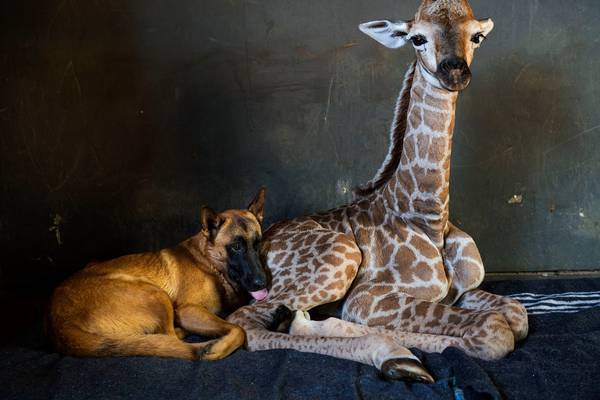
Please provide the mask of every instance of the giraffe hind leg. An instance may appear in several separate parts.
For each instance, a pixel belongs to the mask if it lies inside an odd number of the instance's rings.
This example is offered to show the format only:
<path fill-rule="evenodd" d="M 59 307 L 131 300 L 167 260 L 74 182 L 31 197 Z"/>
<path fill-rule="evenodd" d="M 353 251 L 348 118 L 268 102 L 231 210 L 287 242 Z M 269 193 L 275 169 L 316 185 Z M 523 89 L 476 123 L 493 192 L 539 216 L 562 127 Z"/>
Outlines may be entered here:
<path fill-rule="evenodd" d="M 515 341 L 523 340 L 528 335 L 528 318 L 526 308 L 518 301 L 508 297 L 492 294 L 479 289 L 476 289 L 465 292 L 455 305 L 461 308 L 470 310 L 489 311 L 495 311 L 503 315 L 513 332 Z"/>
<path fill-rule="evenodd" d="M 384 296 L 377 296 L 378 285 L 365 285 L 355 288 L 353 295 L 363 300 L 360 307 L 352 307 L 354 303 L 344 308 L 342 319 L 366 326 L 393 331 L 393 336 L 402 345 L 408 348 L 415 347 L 427 352 L 442 352 L 448 347 L 458 347 L 471 356 L 486 360 L 496 360 L 505 356 L 514 349 L 514 334 L 503 315 L 495 310 L 470 310 L 417 299 L 406 295 L 399 291 L 391 292 Z"/>

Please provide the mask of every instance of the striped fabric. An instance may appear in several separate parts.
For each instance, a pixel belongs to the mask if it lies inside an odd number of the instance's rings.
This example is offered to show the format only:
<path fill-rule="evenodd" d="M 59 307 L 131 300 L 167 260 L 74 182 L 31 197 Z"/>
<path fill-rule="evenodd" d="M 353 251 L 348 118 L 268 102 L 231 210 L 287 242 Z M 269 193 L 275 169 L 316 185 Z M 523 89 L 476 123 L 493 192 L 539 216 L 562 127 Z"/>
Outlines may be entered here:
<path fill-rule="evenodd" d="M 596 307 L 600 307 L 600 291 L 594 292 L 569 292 L 554 294 L 545 294 L 523 293 L 514 294 L 508 296 L 520 301 L 527 309 L 529 315 L 534 315 L 556 313 L 573 313 Z"/>

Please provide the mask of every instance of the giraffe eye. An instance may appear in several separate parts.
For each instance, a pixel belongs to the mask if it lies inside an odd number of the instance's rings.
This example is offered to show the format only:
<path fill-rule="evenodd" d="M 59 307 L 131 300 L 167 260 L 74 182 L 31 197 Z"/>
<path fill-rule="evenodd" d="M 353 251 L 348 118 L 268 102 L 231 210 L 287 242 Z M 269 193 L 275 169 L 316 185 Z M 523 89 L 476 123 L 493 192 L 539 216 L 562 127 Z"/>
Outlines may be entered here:
<path fill-rule="evenodd" d="M 422 35 L 416 35 L 410 38 L 414 46 L 418 47 L 428 43 L 428 40 Z"/>
<path fill-rule="evenodd" d="M 481 33 L 476 33 L 476 34 L 472 36 L 471 41 L 476 44 L 480 44 L 482 41 L 486 39 L 486 37 Z"/>

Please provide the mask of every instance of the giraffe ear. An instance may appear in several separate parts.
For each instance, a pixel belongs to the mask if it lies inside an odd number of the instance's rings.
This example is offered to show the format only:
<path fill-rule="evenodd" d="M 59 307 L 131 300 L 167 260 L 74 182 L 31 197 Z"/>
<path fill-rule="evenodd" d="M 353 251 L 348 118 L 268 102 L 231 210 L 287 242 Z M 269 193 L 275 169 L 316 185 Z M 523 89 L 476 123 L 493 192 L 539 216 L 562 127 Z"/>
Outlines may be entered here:
<path fill-rule="evenodd" d="M 492 31 L 494 27 L 494 23 L 492 19 L 488 18 L 489 19 L 479 20 L 482 32 L 483 35 L 486 36 Z"/>
<path fill-rule="evenodd" d="M 360 30 L 386 47 L 394 49 L 402 47 L 406 44 L 409 32 L 412 26 L 412 21 L 407 22 L 401 21 L 393 22 L 386 20 L 381 20 L 377 21 L 372 21 L 358 25 Z"/>

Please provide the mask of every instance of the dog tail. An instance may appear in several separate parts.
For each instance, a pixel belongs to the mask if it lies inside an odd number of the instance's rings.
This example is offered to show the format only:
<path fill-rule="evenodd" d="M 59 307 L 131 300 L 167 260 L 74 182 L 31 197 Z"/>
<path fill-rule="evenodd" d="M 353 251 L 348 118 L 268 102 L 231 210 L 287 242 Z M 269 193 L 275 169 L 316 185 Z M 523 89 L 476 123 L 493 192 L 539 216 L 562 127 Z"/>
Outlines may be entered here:
<path fill-rule="evenodd" d="M 131 335 L 107 338 L 100 335 L 84 331 L 75 327 L 70 329 L 70 333 L 64 332 L 69 336 L 68 345 L 63 341 L 57 344 L 59 351 L 75 356 L 90 357 L 136 356 L 145 356 L 168 357 L 195 360 L 199 359 L 204 348 L 208 346 L 208 342 L 202 343 L 188 343 L 181 340 L 176 335 L 162 334 L 149 334 Z"/>

